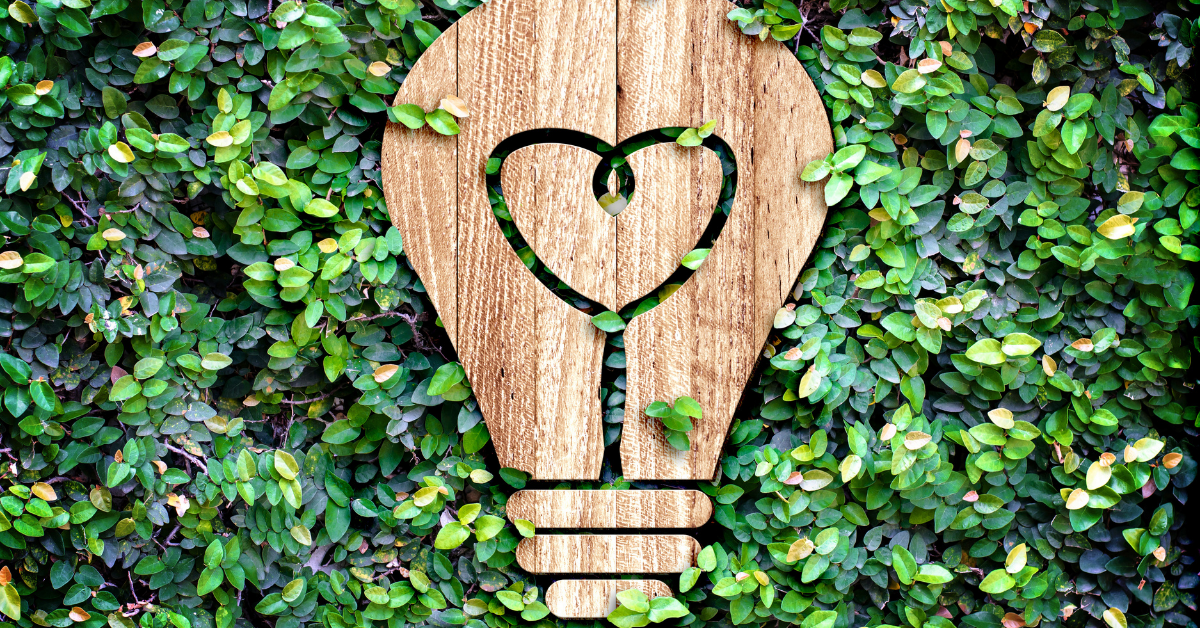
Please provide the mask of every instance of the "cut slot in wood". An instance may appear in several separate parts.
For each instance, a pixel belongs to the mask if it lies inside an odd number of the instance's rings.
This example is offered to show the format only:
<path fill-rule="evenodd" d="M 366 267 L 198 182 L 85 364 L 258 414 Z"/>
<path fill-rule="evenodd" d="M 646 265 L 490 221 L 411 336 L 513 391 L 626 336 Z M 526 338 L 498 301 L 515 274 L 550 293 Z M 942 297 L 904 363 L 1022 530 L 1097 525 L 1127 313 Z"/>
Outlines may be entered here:
<path fill-rule="evenodd" d="M 516 552 L 517 561 L 522 568 L 533 574 L 581 574 L 588 573 L 621 574 L 680 573 L 692 566 L 700 550 L 699 543 L 690 536 L 682 535 L 538 535 L 521 541 Z"/>
<path fill-rule="evenodd" d="M 509 520 L 523 519 L 530 521 L 538 528 L 662 529 L 667 528 L 696 528 L 707 522 L 712 516 L 713 508 L 707 496 L 696 490 L 524 490 L 513 495 L 506 506 Z"/>
<path fill-rule="evenodd" d="M 671 596 L 671 589 L 660 580 L 561 580 L 551 584 L 545 594 L 546 605 L 555 616 L 564 619 L 603 619 L 617 607 L 617 593 L 633 588 L 640 589 L 650 598 Z"/>

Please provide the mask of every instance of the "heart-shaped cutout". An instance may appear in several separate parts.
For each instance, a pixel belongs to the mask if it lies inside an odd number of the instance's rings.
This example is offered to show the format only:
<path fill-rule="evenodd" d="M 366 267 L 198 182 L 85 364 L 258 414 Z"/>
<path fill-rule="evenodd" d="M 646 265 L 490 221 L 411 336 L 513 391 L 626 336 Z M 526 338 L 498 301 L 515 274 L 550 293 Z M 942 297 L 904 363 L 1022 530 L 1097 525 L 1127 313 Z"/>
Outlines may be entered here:
<path fill-rule="evenodd" d="M 513 151 L 504 161 L 500 181 L 510 216 L 536 255 L 561 280 L 582 295 L 615 311 L 659 287 L 679 266 L 681 258 L 694 248 L 709 224 L 721 190 L 721 164 L 714 151 L 662 142 L 637 150 L 627 157 L 636 185 L 627 207 L 613 216 L 602 207 L 593 193 L 593 183 L 602 156 L 584 148 L 567 144 L 547 143 L 530 145 Z"/>

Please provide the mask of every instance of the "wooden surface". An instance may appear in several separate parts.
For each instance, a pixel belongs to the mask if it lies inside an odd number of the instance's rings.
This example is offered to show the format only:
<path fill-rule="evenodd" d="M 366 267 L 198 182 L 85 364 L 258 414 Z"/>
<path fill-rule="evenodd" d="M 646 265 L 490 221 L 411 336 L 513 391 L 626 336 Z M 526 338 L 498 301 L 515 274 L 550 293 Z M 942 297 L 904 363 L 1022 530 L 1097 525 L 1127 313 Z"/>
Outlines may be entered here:
<path fill-rule="evenodd" d="M 621 574 L 680 573 L 692 566 L 700 550 L 699 542 L 689 536 L 679 535 L 539 535 L 524 539 L 519 543 L 516 553 L 517 562 L 525 570 L 534 574 L 583 574 L 588 573 Z"/>
<path fill-rule="evenodd" d="M 456 342 L 458 285 L 457 262 L 457 138 L 438 135 L 427 129 L 411 130 L 400 124 L 388 123 L 385 129 L 382 150 L 382 171 L 391 175 L 383 177 L 383 188 L 391 221 L 402 234 L 405 255 L 420 278 L 452 342 Z M 446 94 L 455 94 L 457 87 L 457 31 L 452 27 L 435 41 L 421 56 L 410 73 L 419 80 L 406 80 L 398 91 L 393 104 L 413 103 L 429 110 L 435 109 Z"/>
<path fill-rule="evenodd" d="M 823 182 L 803 183 L 799 176 L 806 162 L 825 156 L 832 148 L 831 132 L 821 101 L 799 62 L 782 45 L 745 36 L 725 17 L 732 6 L 723 0 L 632 0 L 618 3 L 618 141 L 651 129 L 669 126 L 698 126 L 711 119 L 717 120 L 716 132 L 736 153 L 738 186 L 731 214 L 708 258 L 688 282 L 658 307 L 634 319 L 626 329 L 627 397 L 621 444 L 622 472 L 628 479 L 709 479 L 715 476 L 720 449 L 735 410 L 769 332 L 775 311 L 783 304 L 819 234 L 824 219 Z M 666 443 L 660 423 L 639 411 L 654 400 L 671 400 L 687 394 L 698 400 L 705 414 L 691 434 L 692 451 L 679 453 Z"/>
<path fill-rule="evenodd" d="M 617 228 L 615 248 L 616 268 L 616 300 L 618 309 L 659 288 L 680 265 L 680 260 L 695 247 L 711 220 L 722 187 L 721 164 L 716 154 L 707 148 L 683 147 L 673 143 L 664 143 L 643 148 L 629 155 L 628 161 L 634 176 L 635 188 L 628 207 L 616 217 Z"/>
<path fill-rule="evenodd" d="M 489 208 L 484 173 L 487 158 L 502 139 L 529 129 L 558 128 L 584 132 L 613 144 L 644 131 L 672 126 L 697 126 L 716 118 L 716 132 L 735 151 L 738 168 L 738 189 L 731 216 L 705 264 L 663 304 L 633 320 L 625 333 L 628 387 L 621 451 L 623 475 L 630 479 L 704 479 L 713 477 L 723 438 L 772 324 L 774 312 L 784 301 L 818 235 L 825 213 L 821 182 L 804 184 L 799 176 L 804 164 L 831 151 L 831 134 L 823 107 L 801 64 L 780 43 L 744 36 L 725 16 L 733 6 L 724 0 L 582 0 L 544 4 L 533 0 L 489 0 L 449 28 L 412 70 L 397 98 L 432 108 L 431 96 L 456 91 L 471 110 L 458 138 L 443 138 L 426 129 L 410 134 L 389 126 L 384 143 L 385 194 L 408 253 L 447 328 L 478 399 L 502 466 L 519 468 L 537 479 L 593 479 L 599 476 L 603 447 L 598 389 L 604 340 L 585 315 L 559 300 L 528 273 L 505 240 Z M 658 150 L 631 161 L 644 209 L 626 208 L 631 220 L 645 211 L 645 222 L 625 235 L 619 218 L 614 252 L 618 305 L 669 272 L 696 239 L 709 191 L 704 157 L 689 157 L 688 173 L 669 180 L 652 163 L 672 162 Z M 705 412 L 692 434 L 693 451 L 678 453 L 663 440 L 660 424 L 639 411 L 653 400 L 671 400 L 682 394 L 697 398 Z M 673 200 L 673 207 L 655 207 L 654 195 Z M 639 271 L 622 273 L 629 263 Z"/>
<path fill-rule="evenodd" d="M 489 203 L 484 174 L 488 158 L 499 142 L 526 129 L 559 128 L 588 132 L 606 141 L 615 136 L 615 0 L 580 0 L 564 3 L 547 3 L 534 0 L 503 0 L 482 5 L 458 21 L 458 92 L 472 110 L 459 135 L 459 266 L 458 353 L 485 416 L 502 466 L 518 468 L 542 479 L 598 478 L 603 452 L 601 413 L 597 391 L 604 339 L 587 316 L 554 296 L 521 264 L 500 230 Z"/>
<path fill-rule="evenodd" d="M 575 580 L 570 579 L 556 581 L 549 586 L 545 594 L 546 605 L 553 614 L 562 619 L 597 619 L 604 618 L 615 609 L 618 603 L 616 595 L 622 591 L 633 588 L 641 589 L 650 598 L 670 596 L 671 592 L 667 584 L 657 580 Z"/>
<path fill-rule="evenodd" d="M 523 519 L 532 522 L 537 529 L 572 528 L 633 529 L 656 528 L 696 528 L 707 522 L 713 514 L 712 502 L 701 491 L 689 490 L 524 490 L 516 492 L 509 500 L 506 509 L 510 520 Z"/>
<path fill-rule="evenodd" d="M 504 161 L 501 181 L 504 198 L 514 222 L 537 257 L 560 279 L 584 296 L 615 310 L 616 282 L 615 246 L 617 235 L 617 222 L 598 205 L 592 187 L 592 177 L 601 159 L 600 155 L 584 148 L 561 144 L 536 144 L 513 151 Z"/>

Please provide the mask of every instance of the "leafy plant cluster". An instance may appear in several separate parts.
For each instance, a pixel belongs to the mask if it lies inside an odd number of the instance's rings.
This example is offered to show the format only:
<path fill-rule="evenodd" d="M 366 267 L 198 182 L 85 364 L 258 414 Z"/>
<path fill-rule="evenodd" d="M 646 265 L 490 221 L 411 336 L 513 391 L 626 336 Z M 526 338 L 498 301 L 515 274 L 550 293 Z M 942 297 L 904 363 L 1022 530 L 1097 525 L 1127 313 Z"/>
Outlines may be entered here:
<path fill-rule="evenodd" d="M 0 339 L 0 614 L 14 627 L 167 628 L 551 625 L 541 583 L 516 567 L 514 551 L 532 526 L 506 520 L 505 502 L 528 478 L 496 464 L 482 416 L 388 216 L 381 192 L 380 135 L 386 119 L 447 134 L 471 103 L 445 102 L 433 113 L 386 105 L 421 52 L 477 1 L 12 0 L 0 16 Z M 729 13 L 748 36 L 774 37 L 796 52 L 824 97 L 838 151 L 805 171 L 825 184 L 831 206 L 825 231 L 787 306 L 778 311 L 765 362 L 731 430 L 716 482 L 699 484 L 717 505 L 695 567 L 670 584 L 680 595 L 660 601 L 625 593 L 612 621 L 625 627 L 663 621 L 686 626 L 797 623 L 803 627 L 1138 628 L 1191 625 L 1198 577 L 1186 503 L 1195 476 L 1194 275 L 1197 247 L 1198 112 L 1189 73 L 1197 23 L 1193 3 L 835 0 L 829 4 L 753 1 Z M 604 397 L 608 442 L 620 436 L 624 406 L 621 328 L 637 308 L 670 297 L 671 283 L 646 302 L 600 321 L 611 330 Z M 611 463 L 593 488 L 631 489 Z M 727 188 L 717 212 L 728 212 L 733 171 L 723 156 Z"/>

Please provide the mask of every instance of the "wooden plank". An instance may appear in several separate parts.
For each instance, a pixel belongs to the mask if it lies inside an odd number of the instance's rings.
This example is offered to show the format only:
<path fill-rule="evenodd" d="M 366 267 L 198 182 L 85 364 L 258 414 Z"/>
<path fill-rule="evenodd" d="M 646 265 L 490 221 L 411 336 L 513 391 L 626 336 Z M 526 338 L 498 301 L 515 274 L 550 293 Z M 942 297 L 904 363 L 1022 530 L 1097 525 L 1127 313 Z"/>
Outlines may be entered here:
<path fill-rule="evenodd" d="M 629 155 L 628 161 L 634 176 L 635 187 L 629 206 L 616 217 L 616 309 L 620 308 L 658 288 L 679 267 L 680 259 L 694 248 L 710 222 L 720 194 L 722 182 L 720 161 L 713 151 L 698 147 L 682 147 L 672 142 L 645 147 Z"/>
<path fill-rule="evenodd" d="M 585 132 L 610 142 L 615 135 L 615 0 L 580 0 L 567 3 L 543 3 L 532 0 L 494 0 L 471 11 L 456 24 L 459 34 L 459 94 L 471 109 L 471 117 L 460 122 L 458 189 L 459 217 L 458 352 L 488 425 L 501 465 L 528 471 L 535 479 L 591 479 L 599 476 L 603 450 L 602 421 L 597 393 L 604 340 L 585 315 L 555 297 L 522 265 L 501 233 L 488 203 L 484 172 L 489 155 L 500 141 L 522 131 L 541 128 L 564 128 Z M 572 390 L 572 395 L 554 395 L 547 386 L 552 382 Z"/>
<path fill-rule="evenodd" d="M 617 593 L 633 588 L 640 589 L 650 598 L 671 596 L 671 592 L 669 586 L 658 580 L 577 580 L 570 579 L 556 581 L 549 586 L 545 593 L 546 604 L 552 614 L 563 619 L 600 619 L 605 617 L 617 607 Z"/>
<path fill-rule="evenodd" d="M 682 535 L 538 535 L 521 540 L 516 551 L 517 562 L 524 569 L 532 574 L 585 573 L 621 574 L 656 573 L 680 573 L 693 565 L 700 550 L 699 544 L 693 537 Z"/>
<path fill-rule="evenodd" d="M 626 329 L 627 397 L 621 448 L 623 474 L 630 479 L 709 479 L 714 476 L 722 443 L 770 328 L 775 311 L 780 307 L 814 245 L 826 210 L 820 186 L 799 181 L 804 164 L 832 150 L 831 132 L 819 97 L 799 62 L 777 42 L 745 37 L 725 16 L 731 6 L 723 0 L 631 0 L 618 6 L 618 140 L 665 126 L 698 126 L 709 120 L 717 120 L 716 132 L 734 150 L 738 168 L 738 188 L 729 219 L 706 261 L 688 282 L 658 307 L 634 319 Z M 678 452 L 665 443 L 660 423 L 640 411 L 653 400 L 671 400 L 684 394 L 697 398 L 705 413 L 691 434 L 692 451 Z M 665 31 L 661 24 L 677 24 L 681 27 Z"/>
<path fill-rule="evenodd" d="M 506 507 L 509 520 L 524 519 L 530 521 L 538 528 L 592 528 L 611 529 L 696 528 L 707 522 L 712 516 L 713 508 L 709 498 L 697 490 L 522 490 L 517 492 L 509 500 Z"/>
<path fill-rule="evenodd" d="M 456 341 L 457 319 L 457 240 L 445 236 L 457 232 L 457 138 L 438 135 L 427 129 L 411 130 L 400 124 L 388 123 L 385 128 L 382 152 L 382 170 L 396 175 L 383 177 L 383 188 L 391 220 L 403 237 L 405 254 L 420 278 L 452 342 Z M 412 103 L 427 109 L 435 109 L 443 96 L 457 92 L 457 31 L 453 26 L 434 42 L 419 59 L 396 95 L 394 104 Z"/>
<path fill-rule="evenodd" d="M 502 189 L 509 212 L 522 235 L 540 260 L 560 279 L 582 295 L 615 310 L 617 222 L 599 206 L 592 189 L 592 177 L 602 158 L 599 154 L 577 146 L 558 144 L 534 144 L 514 151 L 505 159 L 502 174 Z"/>

